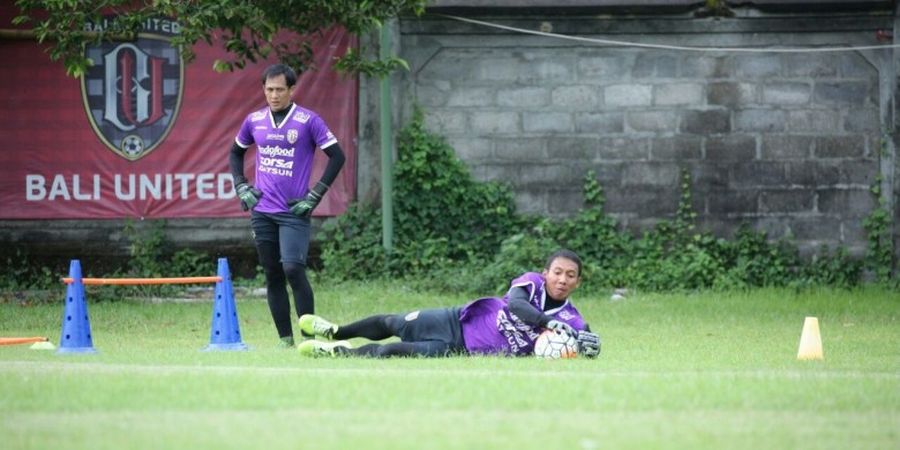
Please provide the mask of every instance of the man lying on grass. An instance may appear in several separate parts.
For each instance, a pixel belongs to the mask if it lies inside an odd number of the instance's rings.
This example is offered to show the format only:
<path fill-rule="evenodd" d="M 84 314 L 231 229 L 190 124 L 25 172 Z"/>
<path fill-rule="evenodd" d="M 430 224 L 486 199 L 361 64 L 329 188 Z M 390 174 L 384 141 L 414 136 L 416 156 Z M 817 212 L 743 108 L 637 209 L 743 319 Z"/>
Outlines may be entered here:
<path fill-rule="evenodd" d="M 304 334 L 313 334 L 333 341 L 306 340 L 297 347 L 300 353 L 307 356 L 354 355 L 376 357 L 407 356 L 439 357 L 457 354 L 491 354 L 513 356 L 532 356 L 537 337 L 547 329 L 561 331 L 577 337 L 578 353 L 587 357 L 596 357 L 600 351 L 600 340 L 598 335 L 591 332 L 587 324 L 569 299 L 569 294 L 578 287 L 583 263 L 573 251 L 559 250 L 550 256 L 542 273 L 528 272 L 513 280 L 510 288 L 503 298 L 481 298 L 462 306 L 416 311 L 405 314 L 376 315 L 345 325 L 337 325 L 315 315 L 304 315 L 299 318 L 299 325 Z M 354 349 L 346 339 L 361 337 L 376 341 L 396 336 L 402 341 L 383 344 L 371 343 Z"/>

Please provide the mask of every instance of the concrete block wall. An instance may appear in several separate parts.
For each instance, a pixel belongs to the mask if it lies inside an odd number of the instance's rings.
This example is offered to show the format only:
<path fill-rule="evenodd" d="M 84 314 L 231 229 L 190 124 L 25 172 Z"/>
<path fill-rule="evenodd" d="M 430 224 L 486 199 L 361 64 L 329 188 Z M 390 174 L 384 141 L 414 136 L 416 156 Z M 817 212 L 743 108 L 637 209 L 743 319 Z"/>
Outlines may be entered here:
<path fill-rule="evenodd" d="M 408 19 L 399 25 L 399 54 L 411 63 L 412 71 L 395 81 L 400 125 L 409 118 L 415 104 L 424 110 L 428 128 L 446 138 L 478 179 L 510 182 L 522 212 L 563 218 L 581 207 L 582 177 L 593 168 L 607 195 L 607 211 L 635 231 L 672 217 L 677 208 L 679 172 L 687 169 L 693 177 L 693 194 L 701 228 L 728 237 L 743 222 L 773 238 L 791 238 L 807 254 L 816 253 L 821 245 L 844 246 L 854 255 L 863 255 L 867 241 L 861 223 L 877 203 L 869 191 L 880 169 L 879 77 L 877 68 L 860 52 L 820 53 L 736 53 L 723 51 L 693 52 L 613 47 L 480 28 L 444 19 Z M 550 23 L 557 30 L 579 31 L 592 22 L 614 34 L 592 37 L 698 46 L 776 47 L 793 46 L 835 46 L 874 41 L 875 21 L 831 32 L 822 30 L 814 20 L 798 18 L 792 32 L 770 32 L 763 18 L 750 23 L 673 19 L 664 34 L 633 20 L 617 29 L 612 19 L 560 17 Z M 494 21 L 509 25 L 537 27 L 538 19 L 501 17 Z M 704 33 L 693 32 L 701 25 L 708 26 Z"/>

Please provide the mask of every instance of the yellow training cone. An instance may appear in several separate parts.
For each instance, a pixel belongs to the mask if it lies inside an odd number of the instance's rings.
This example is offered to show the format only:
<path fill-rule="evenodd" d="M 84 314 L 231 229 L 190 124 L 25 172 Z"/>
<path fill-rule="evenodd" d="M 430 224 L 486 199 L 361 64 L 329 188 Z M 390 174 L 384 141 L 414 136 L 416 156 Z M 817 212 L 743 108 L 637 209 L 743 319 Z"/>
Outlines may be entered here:
<path fill-rule="evenodd" d="M 823 353 L 821 337 L 817 317 L 806 317 L 804 323 L 797 356 L 798 360 L 819 360 L 823 359 Z"/>

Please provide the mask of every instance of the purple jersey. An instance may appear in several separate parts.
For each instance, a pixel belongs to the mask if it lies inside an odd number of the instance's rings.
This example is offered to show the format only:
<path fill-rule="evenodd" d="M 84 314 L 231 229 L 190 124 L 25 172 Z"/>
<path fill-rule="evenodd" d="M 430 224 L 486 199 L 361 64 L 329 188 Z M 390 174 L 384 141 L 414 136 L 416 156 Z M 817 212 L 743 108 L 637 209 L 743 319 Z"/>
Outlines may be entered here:
<path fill-rule="evenodd" d="M 336 139 L 321 117 L 311 110 L 293 104 L 281 123 L 276 125 L 268 107 L 249 114 L 245 119 L 235 140 L 240 147 L 247 148 L 256 143 L 257 148 L 255 178 L 255 186 L 264 194 L 254 209 L 259 212 L 270 213 L 288 212 L 288 200 L 304 198 L 308 191 L 308 184 L 313 164 L 313 158 L 316 147 L 325 148 L 336 143 Z"/>
<path fill-rule="evenodd" d="M 540 326 L 532 326 L 523 322 L 509 311 L 508 294 L 502 298 L 481 298 L 465 305 L 460 312 L 460 321 L 467 351 L 474 354 L 484 354 L 529 355 L 533 353 L 534 342 L 543 330 Z M 544 286 L 545 282 L 541 274 L 529 272 L 512 281 L 511 288 L 525 287 L 529 293 L 529 302 L 537 309 L 543 311 L 546 298 Z M 565 322 L 578 330 L 585 329 L 585 320 L 567 298 L 562 306 L 543 312 L 556 320 Z"/>

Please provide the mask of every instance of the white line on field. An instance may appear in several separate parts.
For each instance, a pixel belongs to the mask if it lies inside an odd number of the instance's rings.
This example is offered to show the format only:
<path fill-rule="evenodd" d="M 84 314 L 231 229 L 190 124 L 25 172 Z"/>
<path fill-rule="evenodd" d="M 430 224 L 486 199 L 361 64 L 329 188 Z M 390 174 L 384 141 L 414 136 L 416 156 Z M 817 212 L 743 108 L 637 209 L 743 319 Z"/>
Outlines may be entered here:
<path fill-rule="evenodd" d="M 875 379 L 900 380 L 900 372 L 878 372 L 827 370 L 722 370 L 642 371 L 619 370 L 605 371 L 601 369 L 588 371 L 580 370 L 556 370 L 531 366 L 520 370 L 498 369 L 473 369 L 437 367 L 431 368 L 413 368 L 404 366 L 395 368 L 371 367 L 344 368 L 340 367 L 271 367 L 202 365 L 133 365 L 127 364 L 18 361 L 0 362 L 0 372 L 12 373 L 26 371 L 44 373 L 76 372 L 81 373 L 126 373 L 163 375 L 182 374 L 239 373 L 268 374 L 320 374 L 334 376 L 354 376 L 360 374 L 370 375 L 425 376 L 452 374 L 456 376 L 481 377 L 513 376 L 534 377 L 621 378 L 680 378 L 703 377 L 770 379 Z"/>

